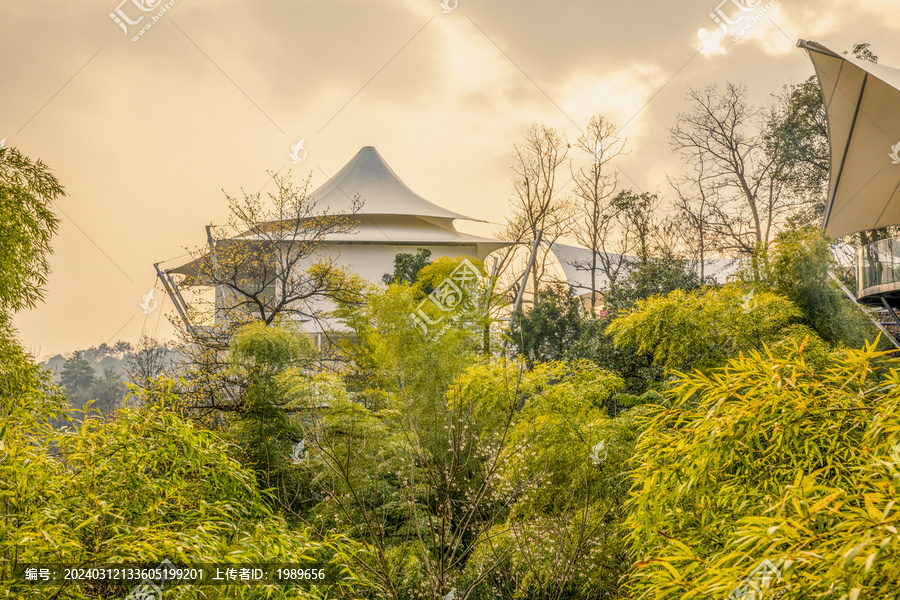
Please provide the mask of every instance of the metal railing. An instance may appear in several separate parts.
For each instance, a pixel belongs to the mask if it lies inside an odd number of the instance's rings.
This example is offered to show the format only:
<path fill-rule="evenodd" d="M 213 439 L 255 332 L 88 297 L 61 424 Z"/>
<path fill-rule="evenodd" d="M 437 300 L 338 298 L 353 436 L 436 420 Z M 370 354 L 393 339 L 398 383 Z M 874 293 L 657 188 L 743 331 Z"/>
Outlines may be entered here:
<path fill-rule="evenodd" d="M 856 257 L 858 298 L 895 289 L 900 290 L 900 238 L 888 238 L 871 243 L 858 249 Z"/>

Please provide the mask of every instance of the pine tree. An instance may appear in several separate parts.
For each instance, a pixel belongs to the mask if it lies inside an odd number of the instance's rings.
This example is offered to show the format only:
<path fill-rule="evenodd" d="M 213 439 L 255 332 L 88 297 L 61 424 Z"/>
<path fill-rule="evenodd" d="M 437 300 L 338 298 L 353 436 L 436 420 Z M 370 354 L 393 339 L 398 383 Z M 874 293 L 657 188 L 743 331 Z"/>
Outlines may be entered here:
<path fill-rule="evenodd" d="M 90 364 L 84 357 L 82 351 L 76 351 L 71 358 L 66 361 L 61 373 L 61 383 L 71 395 L 79 392 L 86 393 L 94 384 L 96 380 L 96 376 L 93 368 Z"/>

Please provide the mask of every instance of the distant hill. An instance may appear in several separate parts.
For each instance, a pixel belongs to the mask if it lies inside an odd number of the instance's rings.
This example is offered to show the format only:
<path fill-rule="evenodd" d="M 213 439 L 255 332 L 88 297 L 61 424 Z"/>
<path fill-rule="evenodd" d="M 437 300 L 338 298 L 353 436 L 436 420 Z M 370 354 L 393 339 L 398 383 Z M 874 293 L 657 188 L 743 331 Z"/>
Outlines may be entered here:
<path fill-rule="evenodd" d="M 111 345 L 106 344 L 72 352 L 66 356 L 59 354 L 39 363 L 50 371 L 53 382 L 62 387 L 68 400 L 69 408 L 82 413 L 76 412 L 54 422 L 54 426 L 59 427 L 71 424 L 70 418 L 77 421 L 90 416 L 106 418 L 113 416 L 122 405 L 128 391 L 125 383 L 135 383 L 146 385 L 147 378 L 153 377 L 177 364 L 180 355 L 174 344 L 161 344 L 156 340 L 144 337 L 136 348 L 124 340 Z"/>
<path fill-rule="evenodd" d="M 80 351 L 82 357 L 92 366 L 97 377 L 102 377 L 106 369 L 112 369 L 124 382 L 131 382 L 127 372 L 129 360 L 133 359 L 139 350 L 130 343 L 125 341 L 118 341 L 111 345 L 105 343 Z M 62 371 L 68 359 L 75 355 L 76 350 L 66 356 L 58 354 L 42 361 L 40 365 L 46 368 L 52 375 L 54 383 L 60 384 Z M 147 342 L 165 349 L 165 355 L 170 364 L 176 363 L 180 355 L 174 343 L 158 344 L 154 339 Z"/>

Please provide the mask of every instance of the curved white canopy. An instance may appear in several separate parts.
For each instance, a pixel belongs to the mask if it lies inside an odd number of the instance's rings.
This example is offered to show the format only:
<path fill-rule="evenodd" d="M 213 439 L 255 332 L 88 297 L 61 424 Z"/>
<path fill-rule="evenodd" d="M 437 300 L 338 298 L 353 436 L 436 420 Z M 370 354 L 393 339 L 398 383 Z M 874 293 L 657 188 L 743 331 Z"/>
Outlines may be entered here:
<path fill-rule="evenodd" d="M 412 191 L 387 164 L 377 150 L 370 145 L 362 148 L 345 166 L 326 183 L 310 194 L 320 209 L 327 208 L 329 213 L 348 212 L 353 197 L 358 194 L 364 203 L 359 213 L 369 215 L 402 215 L 441 219 L 454 219 L 477 220 L 441 207 L 430 202 Z"/>
<path fill-rule="evenodd" d="M 352 226 L 352 230 L 328 234 L 319 244 L 323 247 L 342 244 L 369 245 L 414 245 L 429 246 L 464 245 L 477 247 L 477 258 L 484 260 L 485 256 L 495 250 L 511 245 L 511 243 L 460 232 L 451 225 L 443 226 L 434 219 L 427 219 L 406 215 L 371 215 L 358 213 L 347 218 L 347 222 Z M 239 236 L 243 240 L 271 241 L 273 237 L 256 235 L 250 232 Z"/>
<path fill-rule="evenodd" d="M 473 255 L 482 260 L 490 253 L 512 243 L 464 233 L 457 230 L 453 223 L 456 219 L 477 221 L 471 217 L 445 209 L 424 199 L 406 186 L 386 163 L 374 147 L 368 146 L 362 148 L 331 180 L 310 194 L 316 205 L 316 213 L 347 214 L 356 193 L 364 202 L 360 211 L 347 217 L 353 227 L 352 231 L 327 235 L 319 244 L 316 254 L 339 254 L 357 270 L 378 279 L 392 268 L 394 256 L 399 252 L 415 252 L 418 247 L 431 248 L 433 257 Z M 202 262 L 198 258 L 168 271 L 173 273 L 199 276 Z M 233 239 L 273 242 L 273 236 L 261 235 L 255 230 L 249 230 Z M 231 240 L 218 240 L 224 245 Z"/>
<path fill-rule="evenodd" d="M 591 289 L 591 278 L 592 256 L 591 250 L 587 248 L 562 244 L 557 242 L 552 244 L 552 249 L 562 267 L 569 284 L 577 294 L 589 293 Z M 719 283 L 725 283 L 730 275 L 734 273 L 739 265 L 733 259 L 712 259 L 704 262 L 704 272 L 706 277 L 711 277 Z M 601 267 L 603 262 L 598 252 L 597 270 L 595 276 L 596 285 L 598 290 L 603 290 L 609 288 L 609 279 Z M 624 263 L 634 265 L 639 261 L 638 257 L 628 255 L 608 254 L 603 257 L 612 264 Z"/>
<path fill-rule="evenodd" d="M 900 225 L 900 70 L 841 55 L 816 42 L 800 40 L 797 45 L 806 50 L 814 66 L 823 94 L 826 111 L 831 152 L 829 191 L 826 202 L 823 228 L 836 238 L 860 231 L 891 225 Z"/>

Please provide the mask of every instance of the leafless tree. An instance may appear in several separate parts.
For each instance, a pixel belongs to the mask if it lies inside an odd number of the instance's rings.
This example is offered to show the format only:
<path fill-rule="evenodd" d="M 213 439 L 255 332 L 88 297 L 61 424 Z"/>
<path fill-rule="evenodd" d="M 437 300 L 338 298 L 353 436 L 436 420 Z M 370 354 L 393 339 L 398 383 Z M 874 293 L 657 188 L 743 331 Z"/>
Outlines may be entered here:
<path fill-rule="evenodd" d="M 328 235 L 352 232 L 356 226 L 355 215 L 363 204 L 358 196 L 352 199 L 347 213 L 329 213 L 327 208 L 320 208 L 308 194 L 310 177 L 296 187 L 288 177 L 272 176 L 278 190 L 269 194 L 269 204 L 258 194 L 243 193 L 243 199 L 226 195 L 230 207 L 229 227 L 212 228 L 210 245 L 195 251 L 195 273 L 187 277 L 183 284 L 189 286 L 215 286 L 217 317 L 235 321 L 259 319 L 271 324 L 277 317 L 290 315 L 302 318 L 319 318 L 324 311 L 321 301 L 331 299 L 349 300 L 360 292 L 346 272 L 327 257 L 316 257 L 315 263 L 310 260 Z"/>
<path fill-rule="evenodd" d="M 640 264 L 645 264 L 652 256 L 669 256 L 671 252 L 669 241 L 665 239 L 670 224 L 661 217 L 659 209 L 661 202 L 658 195 L 645 192 L 637 193 L 630 189 L 624 189 L 608 199 L 598 231 L 598 250 L 593 252 L 593 258 L 573 263 L 576 269 L 603 273 L 606 278 L 605 295 L 614 294 L 619 281 Z"/>
<path fill-rule="evenodd" d="M 268 324 L 284 321 L 321 320 L 333 309 L 329 301 L 358 302 L 362 300 L 362 284 L 360 278 L 318 252 L 328 236 L 355 231 L 359 218 L 355 216 L 363 204 L 359 196 L 349 198 L 345 212 L 331 212 L 328 207 L 321 207 L 309 196 L 310 176 L 297 186 L 286 176 L 273 175 L 276 191 L 268 194 L 267 202 L 260 193 L 232 197 L 226 193 L 230 211 L 229 227 L 211 228 L 208 246 L 195 250 L 191 272 L 179 283 L 197 290 L 215 289 L 215 321 L 182 333 L 181 348 L 186 369 L 184 396 L 194 417 L 216 422 L 223 412 L 240 411 L 243 405 L 240 382 L 228 374 L 226 354 L 233 332 L 250 321 L 261 320 Z"/>
<path fill-rule="evenodd" d="M 599 261 L 608 278 L 615 275 L 622 266 L 622 254 L 614 255 L 607 251 L 613 228 L 620 212 L 612 202 L 618 186 L 617 178 L 611 168 L 611 162 L 623 153 L 626 140 L 618 137 L 614 125 L 599 115 L 591 118 L 584 134 L 578 138 L 575 147 L 589 157 L 589 164 L 572 171 L 572 177 L 575 184 L 574 198 L 575 226 L 574 233 L 577 241 L 593 252 L 589 264 L 575 266 L 589 268 L 591 275 L 591 307 L 597 307 L 598 286 L 596 278 Z"/>
<path fill-rule="evenodd" d="M 514 166 L 513 192 L 510 201 L 511 213 L 507 223 L 500 232 L 502 239 L 526 244 L 533 241 L 536 230 L 543 231 L 543 239 L 547 244 L 540 247 L 530 273 L 533 283 L 532 293 L 536 296 L 541 281 L 544 277 L 551 256 L 546 246 L 553 243 L 566 231 L 571 219 L 568 199 L 560 195 L 557 177 L 567 159 L 570 147 L 565 137 L 552 128 L 542 125 L 533 125 L 526 133 L 524 141 L 514 145 Z M 500 255 L 500 265 L 503 270 L 509 267 L 515 254 L 515 246 Z M 521 285 L 527 284 L 523 279 Z"/>
<path fill-rule="evenodd" d="M 705 281 L 705 264 L 710 249 L 718 246 L 715 236 L 716 232 L 710 225 L 710 216 L 713 212 L 713 207 L 719 203 L 715 189 L 709 189 L 709 182 L 705 181 L 704 156 L 697 156 L 690 166 L 693 170 L 692 174 L 679 177 L 666 177 L 676 194 L 675 207 L 677 211 L 675 222 L 687 258 L 696 263 L 701 281 Z"/>
<path fill-rule="evenodd" d="M 144 335 L 133 352 L 129 354 L 126 360 L 126 370 L 132 383 L 144 389 L 150 389 L 152 380 L 162 374 L 170 364 L 168 348 L 154 338 Z"/>
<path fill-rule="evenodd" d="M 691 89 L 687 95 L 692 107 L 690 111 L 679 115 L 670 133 L 671 145 L 694 170 L 694 190 L 702 190 L 705 229 L 704 254 L 707 240 L 715 242 L 715 250 L 732 255 L 749 255 L 768 244 L 788 217 L 799 209 L 785 182 L 780 156 L 784 148 L 766 138 L 766 112 L 747 103 L 745 87 L 728 84 L 723 92 L 714 86 L 699 90 Z M 710 198 L 715 198 L 715 202 L 706 202 Z"/>

